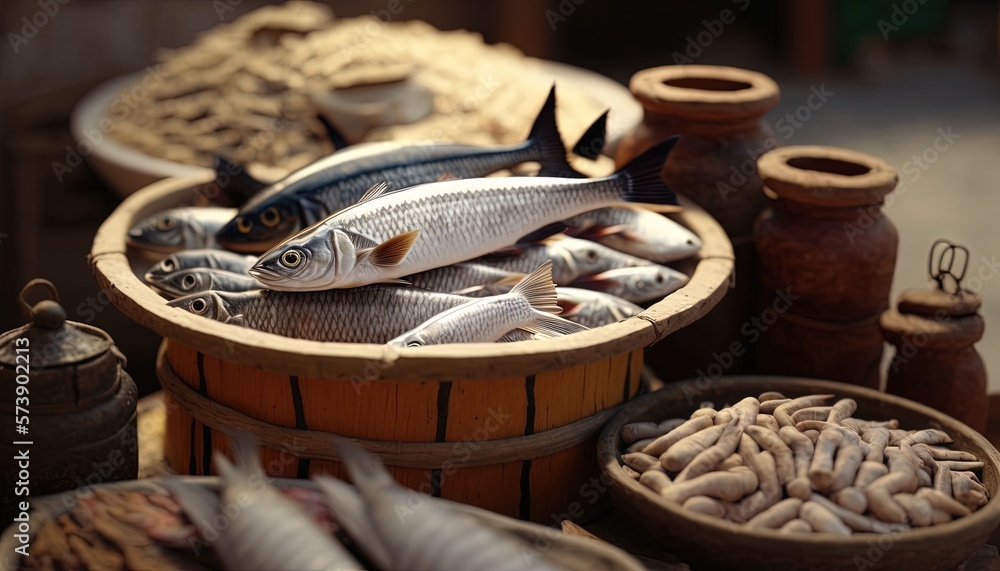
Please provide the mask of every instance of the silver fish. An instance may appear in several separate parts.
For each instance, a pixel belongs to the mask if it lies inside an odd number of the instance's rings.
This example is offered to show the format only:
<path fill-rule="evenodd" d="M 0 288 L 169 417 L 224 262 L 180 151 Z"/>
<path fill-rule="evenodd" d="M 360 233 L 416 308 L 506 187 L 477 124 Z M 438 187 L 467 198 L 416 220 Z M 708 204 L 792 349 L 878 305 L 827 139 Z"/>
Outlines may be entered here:
<path fill-rule="evenodd" d="M 179 251 L 168 256 L 149 269 L 144 276 L 147 281 L 153 278 L 161 277 L 181 269 L 198 268 L 205 268 L 221 270 L 235 273 L 249 275 L 248 271 L 257 258 L 254 256 L 244 255 L 217 249 L 196 249 Z"/>
<path fill-rule="evenodd" d="M 165 479 L 162 484 L 169 490 L 198 529 L 201 537 L 209 541 L 225 568 L 230 570 L 265 569 L 280 571 L 300 571 L 355 570 L 363 568 L 334 537 L 319 527 L 301 507 L 268 484 L 261 466 L 257 442 L 246 435 L 231 436 L 236 466 L 218 452 L 212 457 L 223 479 L 221 498 L 203 487 L 177 479 Z"/>
<path fill-rule="evenodd" d="M 273 290 L 310 291 L 395 281 L 402 277 L 475 258 L 506 247 L 544 227 L 596 208 L 627 202 L 676 204 L 676 197 L 663 181 L 659 171 L 677 140 L 676 136 L 651 148 L 615 174 L 597 179 L 537 177 L 468 179 L 426 184 L 394 192 L 375 187 L 362 201 L 309 228 L 265 253 L 249 272 Z"/>
<path fill-rule="evenodd" d="M 649 261 L 623 253 L 592 241 L 566 237 L 553 237 L 544 242 L 532 244 L 523 244 L 473 260 L 473 262 L 513 272 L 529 272 L 545 261 L 551 261 L 553 265 L 553 278 L 557 285 L 567 285 L 578 278 L 602 272 L 610 269 L 650 265 Z"/>
<path fill-rule="evenodd" d="M 643 312 L 643 308 L 633 303 L 609 294 L 598 291 L 569 287 L 557 287 L 558 303 L 562 310 L 561 316 L 569 320 L 583 325 L 589 328 L 594 328 L 609 324 L 618 322 Z"/>
<path fill-rule="evenodd" d="M 595 241 L 614 249 L 658 263 L 665 263 L 680 260 L 694 255 L 700 250 L 702 243 L 698 236 L 680 224 L 658 213 L 644 209 L 623 207 L 624 208 L 605 208 L 582 214 L 564 222 L 570 227 L 566 234 Z"/>
<path fill-rule="evenodd" d="M 465 295 L 483 290 L 488 290 L 490 286 L 506 284 L 508 289 L 517 283 L 525 274 L 512 272 L 482 264 L 472 263 L 459 263 L 408 276 L 404 279 L 415 287 L 435 291 Z"/>
<path fill-rule="evenodd" d="M 634 303 L 642 303 L 648 301 L 660 299 L 684 286 L 690 280 L 686 274 L 665 266 L 653 265 L 640 267 L 612 269 L 596 275 L 581 278 L 573 282 L 570 286 L 603 292 Z"/>
<path fill-rule="evenodd" d="M 429 142 L 379 143 L 347 148 L 305 167 L 263 190 L 241 208 L 239 215 L 218 232 L 218 242 L 229 249 L 247 252 L 262 252 L 309 226 L 355 203 L 373 185 L 385 181 L 395 189 L 451 178 L 479 177 L 529 161 L 542 163 L 542 174 L 553 176 L 579 176 L 568 164 L 565 150 L 556 125 L 554 87 L 538 116 L 526 141 L 516 145 L 487 147 Z"/>
<path fill-rule="evenodd" d="M 412 571 L 469 571 L 520 570 L 555 571 L 560 568 L 542 556 L 525 557 L 534 546 L 510 534 L 480 524 L 471 516 L 455 509 L 447 500 L 421 495 L 398 484 L 377 458 L 342 438 L 336 438 L 337 452 L 355 486 L 324 476 L 314 479 L 327 496 L 331 509 L 340 520 L 353 522 L 345 525 L 350 536 L 356 539 L 379 567 Z"/>
<path fill-rule="evenodd" d="M 514 329 L 520 329 L 541 337 L 556 337 L 586 330 L 584 326 L 568 321 L 557 316 L 561 310 L 557 303 L 556 291 L 551 272 L 551 262 L 547 262 L 515 284 L 509 293 L 469 301 L 432 317 L 420 325 L 390 341 L 388 345 L 400 347 L 413 347 L 452 343 L 495 342 Z"/>
<path fill-rule="evenodd" d="M 263 289 L 262 285 L 250 276 L 219 270 L 204 268 L 187 268 L 163 275 L 146 275 L 146 281 L 171 299 L 196 293 L 212 290 L 230 292 L 242 292 Z"/>
<path fill-rule="evenodd" d="M 215 207 L 183 207 L 167 210 L 144 220 L 137 224 L 128 231 L 128 243 L 137 248 L 159 252 L 174 252 L 179 250 L 218 247 L 214 236 L 236 213 L 235 209 Z"/>
<path fill-rule="evenodd" d="M 327 342 L 372 343 L 382 344 L 427 320 L 434 315 L 468 301 L 467 297 L 398 286 L 374 285 L 369 287 L 319 292 L 281 292 L 266 290 L 238 293 L 210 291 L 187 296 L 171 301 L 168 305 L 218 321 L 288 337 Z"/>

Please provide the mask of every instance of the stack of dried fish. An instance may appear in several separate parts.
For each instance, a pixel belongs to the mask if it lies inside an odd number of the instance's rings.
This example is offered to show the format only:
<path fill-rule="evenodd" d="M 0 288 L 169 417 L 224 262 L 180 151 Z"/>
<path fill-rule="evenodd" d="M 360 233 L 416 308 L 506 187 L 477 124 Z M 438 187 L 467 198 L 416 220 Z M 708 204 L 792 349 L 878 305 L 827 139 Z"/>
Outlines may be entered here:
<path fill-rule="evenodd" d="M 526 139 L 521 144 L 497 147 L 425 143 L 384 143 L 340 150 L 269 186 L 244 176 L 241 183 L 257 193 L 236 211 L 210 207 L 169 210 L 139 224 L 128 233 L 132 246 L 156 252 L 176 251 L 145 274 L 150 285 L 173 300 L 170 305 L 210 319 L 291 337 L 323 341 L 377 343 L 408 346 L 456 342 L 506 342 L 563 335 L 625 319 L 643 310 L 635 304 L 660 299 L 687 283 L 687 275 L 656 262 L 672 262 L 695 254 L 702 244 L 693 233 L 653 210 L 672 210 L 677 200 L 659 173 L 677 138 L 663 141 L 612 175 L 586 179 L 569 165 L 555 119 L 556 98 L 553 88 Z M 603 139 L 606 116 L 599 117 L 574 150 L 590 157 Z M 538 176 L 476 178 L 533 161 L 542 165 Z M 253 259 L 236 253 L 265 253 Z M 565 320 L 554 315 L 565 309 Z"/>
<path fill-rule="evenodd" d="M 85 571 L 139 569 L 155 571 L 212 569 L 327 570 L 379 569 L 384 570 L 434 569 L 451 570 L 535 569 L 543 570 L 595 568 L 594 554 L 558 548 L 547 537 L 545 549 L 538 549 L 536 543 L 475 516 L 474 511 L 434 497 L 424 496 L 397 483 L 378 459 L 345 440 L 336 440 L 337 451 L 354 485 L 326 476 L 316 477 L 314 486 L 275 487 L 263 472 L 256 440 L 247 434 L 231 436 L 234 461 L 218 453 L 212 458 L 222 477 L 217 493 L 205 486 L 205 480 L 176 477 L 160 478 L 135 487 L 146 492 L 125 491 L 115 486 L 81 495 L 70 510 L 40 528 L 34 539 L 30 556 L 19 560 L 21 569 L 75 569 Z M 605 558 L 612 554 L 624 569 L 629 557 L 602 546 Z M 169 493 L 149 492 L 153 489 L 164 489 Z"/>

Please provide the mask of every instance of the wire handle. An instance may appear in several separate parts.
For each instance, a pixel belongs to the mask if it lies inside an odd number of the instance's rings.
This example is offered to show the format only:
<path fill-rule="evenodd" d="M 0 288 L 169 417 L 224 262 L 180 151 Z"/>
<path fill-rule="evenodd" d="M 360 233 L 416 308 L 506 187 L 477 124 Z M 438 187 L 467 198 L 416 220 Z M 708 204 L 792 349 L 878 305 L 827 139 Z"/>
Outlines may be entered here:
<path fill-rule="evenodd" d="M 967 248 L 943 238 L 935 241 L 931 247 L 928 259 L 928 274 L 937 284 L 938 289 L 954 295 L 962 291 L 961 283 L 967 272 L 969 261 L 969 252 Z M 948 291 L 949 277 L 954 287 L 954 291 Z M 959 273 L 952 272 L 960 262 L 961 270 Z M 960 257 L 959 252 L 965 255 Z"/>
<path fill-rule="evenodd" d="M 32 313 L 32 305 L 27 300 L 27 296 L 30 291 L 39 287 L 45 288 L 48 292 L 49 298 L 58 303 L 61 303 L 59 294 L 54 284 L 47 280 L 38 278 L 30 281 L 24 286 L 18 296 L 18 302 L 23 316 L 26 321 L 30 321 Z"/>

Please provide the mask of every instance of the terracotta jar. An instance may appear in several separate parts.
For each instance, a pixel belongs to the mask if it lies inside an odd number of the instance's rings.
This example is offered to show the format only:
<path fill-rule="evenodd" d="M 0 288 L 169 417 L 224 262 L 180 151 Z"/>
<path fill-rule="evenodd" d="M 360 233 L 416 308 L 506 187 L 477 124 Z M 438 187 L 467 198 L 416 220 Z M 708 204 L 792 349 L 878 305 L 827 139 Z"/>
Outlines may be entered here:
<path fill-rule="evenodd" d="M 984 320 L 978 313 L 982 300 L 978 294 L 966 291 L 953 294 L 937 289 L 906 290 L 900 297 L 897 308 L 884 311 L 879 322 L 885 339 L 897 348 L 889 368 L 887 392 L 917 401 L 957 418 L 979 432 L 985 432 L 988 413 L 987 378 L 984 363 L 974 346 L 984 335 Z"/>
<path fill-rule="evenodd" d="M 124 370 L 125 359 L 105 332 L 89 325 L 67 321 L 53 284 L 43 280 L 33 280 L 22 290 L 20 299 L 30 323 L 0 336 L 0 420 L 3 424 L 0 452 L 4 458 L 2 473 L 7 485 L 0 494 L 0 511 L 12 518 L 19 514 L 22 501 L 58 492 L 136 477 L 138 469 L 138 453 L 136 423 L 137 390 L 134 382 Z M 53 297 L 30 306 L 23 300 L 28 290 L 39 285 L 47 287 Z M 28 497 L 18 492 L 21 486 L 14 483 L 20 480 L 27 480 Z M 27 460 L 10 461 L 27 456 Z"/>
<path fill-rule="evenodd" d="M 647 352 L 647 359 L 664 379 L 697 376 L 697 370 L 719 360 L 713 357 L 728 352 L 733 359 L 724 372 L 731 374 L 752 371 L 752 345 L 737 354 L 728 351 L 731 344 L 746 341 L 740 331 L 751 315 L 754 299 L 755 270 L 751 231 L 756 215 L 771 202 L 762 192 L 762 184 L 756 172 L 756 160 L 764 153 L 778 146 L 778 137 L 763 116 L 781 99 L 778 85 L 767 75 L 737 68 L 699 65 L 657 67 L 641 71 L 632 77 L 629 88 L 645 110 L 642 123 L 622 140 L 617 149 L 616 162 L 620 167 L 657 142 L 677 134 L 682 136 L 664 166 L 663 178 L 676 190 L 704 208 L 723 226 L 733 243 L 736 260 L 734 286 L 718 306 L 704 318 L 678 332 Z"/>
<path fill-rule="evenodd" d="M 899 178 L 894 168 L 877 158 L 849 150 L 815 146 L 793 146 L 769 152 L 758 161 L 758 170 L 767 190 L 777 197 L 775 204 L 760 215 L 753 230 L 759 260 L 758 277 L 760 306 L 765 309 L 779 293 L 795 299 L 778 317 L 771 331 L 762 335 L 758 355 L 761 372 L 798 375 L 837 380 L 873 387 L 879 386 L 878 364 L 883 348 L 877 321 L 882 311 L 888 307 L 898 242 L 897 230 L 881 210 L 884 196 L 893 190 Z"/>

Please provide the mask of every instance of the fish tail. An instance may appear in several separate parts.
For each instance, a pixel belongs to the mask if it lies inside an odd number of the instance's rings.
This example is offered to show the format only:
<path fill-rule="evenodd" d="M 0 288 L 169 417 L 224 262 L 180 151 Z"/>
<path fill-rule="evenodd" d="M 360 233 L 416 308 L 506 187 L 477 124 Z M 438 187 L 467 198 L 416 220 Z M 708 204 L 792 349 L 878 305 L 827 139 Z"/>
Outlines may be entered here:
<path fill-rule="evenodd" d="M 385 569 L 393 568 L 392 557 L 377 533 L 369 515 L 369 508 L 354 487 L 342 481 L 323 475 L 318 475 L 313 480 L 324 494 L 329 508 L 338 524 L 344 527 L 350 537 L 363 546 L 364 553 L 371 558 L 378 568 Z"/>
<path fill-rule="evenodd" d="M 592 160 L 596 160 L 605 147 L 606 141 L 607 120 L 609 111 L 605 111 L 586 131 L 575 145 L 573 149 L 573 153 L 578 156 Z"/>
<path fill-rule="evenodd" d="M 542 166 L 538 176 L 575 177 L 581 176 L 570 165 L 567 160 L 567 153 L 557 126 L 555 110 L 556 105 L 555 92 L 554 84 L 533 125 L 527 140 L 529 146 L 538 153 L 538 160 Z"/>
<path fill-rule="evenodd" d="M 677 206 L 679 203 L 676 195 L 663 179 L 661 172 L 670 153 L 679 139 L 678 135 L 674 136 L 648 149 L 618 171 L 612 177 L 623 180 L 622 198 L 626 202 L 642 204 L 655 211 L 671 211 L 676 209 L 667 206 Z"/>
<path fill-rule="evenodd" d="M 378 457 L 374 455 L 345 438 L 339 437 L 334 437 L 334 443 L 341 461 L 346 468 L 352 482 L 362 493 L 379 488 L 395 486 L 396 482 Z"/>
<path fill-rule="evenodd" d="M 259 442 L 250 432 L 239 431 L 227 434 L 231 444 L 234 462 L 232 462 L 218 451 L 213 457 L 221 476 L 230 483 L 245 482 L 255 473 L 262 470 Z"/>
<path fill-rule="evenodd" d="M 535 270 L 523 278 L 511 289 L 510 294 L 516 296 L 524 296 L 533 310 L 550 314 L 557 314 L 561 312 L 555 286 L 552 275 L 552 260 L 547 260 Z"/>
<path fill-rule="evenodd" d="M 197 529 L 201 537 L 212 537 L 211 533 L 205 533 L 214 531 L 212 522 L 217 515 L 220 498 L 214 493 L 199 485 L 186 482 L 179 478 L 162 478 L 156 482 L 168 491 Z"/>
<path fill-rule="evenodd" d="M 536 311 L 535 319 L 533 323 L 527 326 L 520 327 L 540 338 L 546 338 L 559 337 L 588 330 L 588 328 L 582 325 L 552 314 L 539 312 Z"/>

